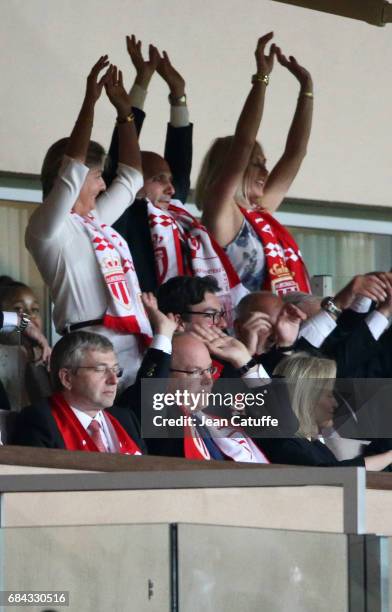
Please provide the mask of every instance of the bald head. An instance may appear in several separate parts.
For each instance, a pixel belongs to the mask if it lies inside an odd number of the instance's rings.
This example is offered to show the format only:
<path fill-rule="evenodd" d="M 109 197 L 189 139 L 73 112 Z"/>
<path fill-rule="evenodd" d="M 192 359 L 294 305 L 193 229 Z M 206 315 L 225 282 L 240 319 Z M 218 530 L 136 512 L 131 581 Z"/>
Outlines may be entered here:
<path fill-rule="evenodd" d="M 154 152 L 148 151 L 142 151 L 141 153 L 143 174 L 145 180 L 149 179 L 162 173 L 166 173 L 170 174 L 171 172 L 169 165 L 165 159 L 158 154 Z"/>
<path fill-rule="evenodd" d="M 138 197 L 148 198 L 153 204 L 166 210 L 175 191 L 172 182 L 172 177 L 170 168 L 166 160 L 156 153 L 148 151 L 141 152 L 142 161 L 142 165 L 144 180 L 144 184 L 142 188 L 138 193 Z"/>
<path fill-rule="evenodd" d="M 196 369 L 203 370 L 211 366 L 211 358 L 208 350 L 205 344 L 200 340 L 194 337 L 190 332 L 176 333 L 173 338 L 172 368 L 192 371 Z"/>
<path fill-rule="evenodd" d="M 267 291 L 260 291 L 258 292 L 254 292 L 247 295 L 240 301 L 237 307 L 237 319 L 243 322 L 248 319 L 252 312 L 261 312 L 268 315 L 273 326 L 276 322 L 279 314 L 283 306 L 283 300 L 278 296 Z"/>

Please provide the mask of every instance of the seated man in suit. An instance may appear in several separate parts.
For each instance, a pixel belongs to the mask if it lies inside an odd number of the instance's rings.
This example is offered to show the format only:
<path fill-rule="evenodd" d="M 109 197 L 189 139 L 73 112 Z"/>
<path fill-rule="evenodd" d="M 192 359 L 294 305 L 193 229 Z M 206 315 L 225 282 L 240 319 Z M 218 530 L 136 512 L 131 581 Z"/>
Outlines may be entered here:
<path fill-rule="evenodd" d="M 122 373 L 111 343 L 106 337 L 98 334 L 81 331 L 77 331 L 63 337 L 54 347 L 51 357 L 51 372 L 52 382 L 56 391 L 50 398 L 43 400 L 38 404 L 23 409 L 17 418 L 13 440 L 13 444 L 73 450 L 104 452 L 116 452 L 124 454 L 141 455 L 144 447 L 137 434 L 137 425 L 131 412 L 126 409 L 116 411 L 116 418 L 112 414 L 112 407 L 116 396 L 118 380 Z"/>

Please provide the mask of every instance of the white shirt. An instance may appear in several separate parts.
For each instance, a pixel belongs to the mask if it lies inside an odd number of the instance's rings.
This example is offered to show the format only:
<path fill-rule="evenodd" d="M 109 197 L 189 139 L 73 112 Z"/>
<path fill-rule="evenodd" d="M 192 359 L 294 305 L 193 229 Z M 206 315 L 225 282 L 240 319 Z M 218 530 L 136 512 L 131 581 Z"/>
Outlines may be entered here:
<path fill-rule="evenodd" d="M 18 325 L 18 317 L 17 313 L 13 312 L 4 312 L 3 310 L 3 326 L 1 330 L 2 332 L 6 332 L 13 331 Z"/>
<path fill-rule="evenodd" d="M 107 291 L 102 274 L 89 238 L 83 227 L 72 215 L 71 211 L 77 199 L 88 172 L 89 168 L 83 164 L 65 156 L 53 189 L 43 203 L 37 207 L 30 219 L 26 232 L 26 246 L 32 255 L 46 284 L 49 286 L 54 304 L 53 318 L 57 331 L 61 333 L 67 324 L 102 318 L 107 308 Z M 143 186 L 143 177 L 139 171 L 120 163 L 118 167 L 118 175 L 108 190 L 100 195 L 96 201 L 96 208 L 92 213 L 99 221 L 108 225 L 112 225 L 134 200 L 137 192 Z"/>

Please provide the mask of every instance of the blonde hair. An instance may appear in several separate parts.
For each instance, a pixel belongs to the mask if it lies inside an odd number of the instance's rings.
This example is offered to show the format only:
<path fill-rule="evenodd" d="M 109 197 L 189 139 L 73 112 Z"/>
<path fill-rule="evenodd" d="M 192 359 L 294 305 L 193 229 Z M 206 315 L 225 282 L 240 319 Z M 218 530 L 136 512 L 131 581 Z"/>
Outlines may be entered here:
<path fill-rule="evenodd" d="M 317 437 L 318 433 L 318 427 L 315 418 L 315 409 L 319 400 L 321 393 L 325 390 L 331 387 L 331 380 L 336 379 L 336 365 L 335 361 L 329 359 L 310 356 L 305 353 L 297 353 L 281 360 L 273 373 L 284 377 L 293 382 L 289 386 L 289 391 L 292 409 L 299 421 L 299 428 L 296 434 L 301 437 Z"/>
<path fill-rule="evenodd" d="M 204 203 L 208 194 L 209 190 L 220 174 L 224 166 L 229 150 L 233 144 L 234 136 L 227 136 L 215 139 L 204 157 L 196 183 L 194 198 L 196 205 L 199 210 L 203 210 Z M 245 171 L 241 182 L 238 186 L 234 198 L 238 204 L 249 204 L 247 196 L 248 186 L 247 171 Z M 262 153 L 262 146 L 256 141 L 251 156 L 252 157 L 256 151 Z"/>

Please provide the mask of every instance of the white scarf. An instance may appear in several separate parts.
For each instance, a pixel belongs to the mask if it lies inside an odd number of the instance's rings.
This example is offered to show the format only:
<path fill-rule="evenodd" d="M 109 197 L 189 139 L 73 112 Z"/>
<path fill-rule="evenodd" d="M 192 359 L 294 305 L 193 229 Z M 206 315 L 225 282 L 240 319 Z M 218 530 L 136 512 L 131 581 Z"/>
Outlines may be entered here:
<path fill-rule="evenodd" d="M 112 227 L 100 223 L 92 214 L 82 217 L 73 212 L 74 217 L 82 226 L 91 240 L 92 246 L 107 289 L 108 301 L 108 306 L 103 318 L 103 325 L 120 332 L 142 335 L 147 342 L 152 336 L 151 327 L 140 298 L 140 287 L 128 246 L 121 236 Z"/>
<path fill-rule="evenodd" d="M 187 211 L 184 205 L 179 200 L 172 200 L 167 210 L 156 207 L 147 199 L 149 223 L 154 251 L 158 281 L 158 286 L 174 276 L 181 275 L 203 276 L 210 275 L 215 277 L 221 290 L 219 297 L 223 307 L 230 314 L 241 299 L 248 291 L 241 283 L 237 273 L 223 249 L 218 245 L 203 225 Z M 190 255 L 184 259 L 182 251 L 185 246 Z"/>

